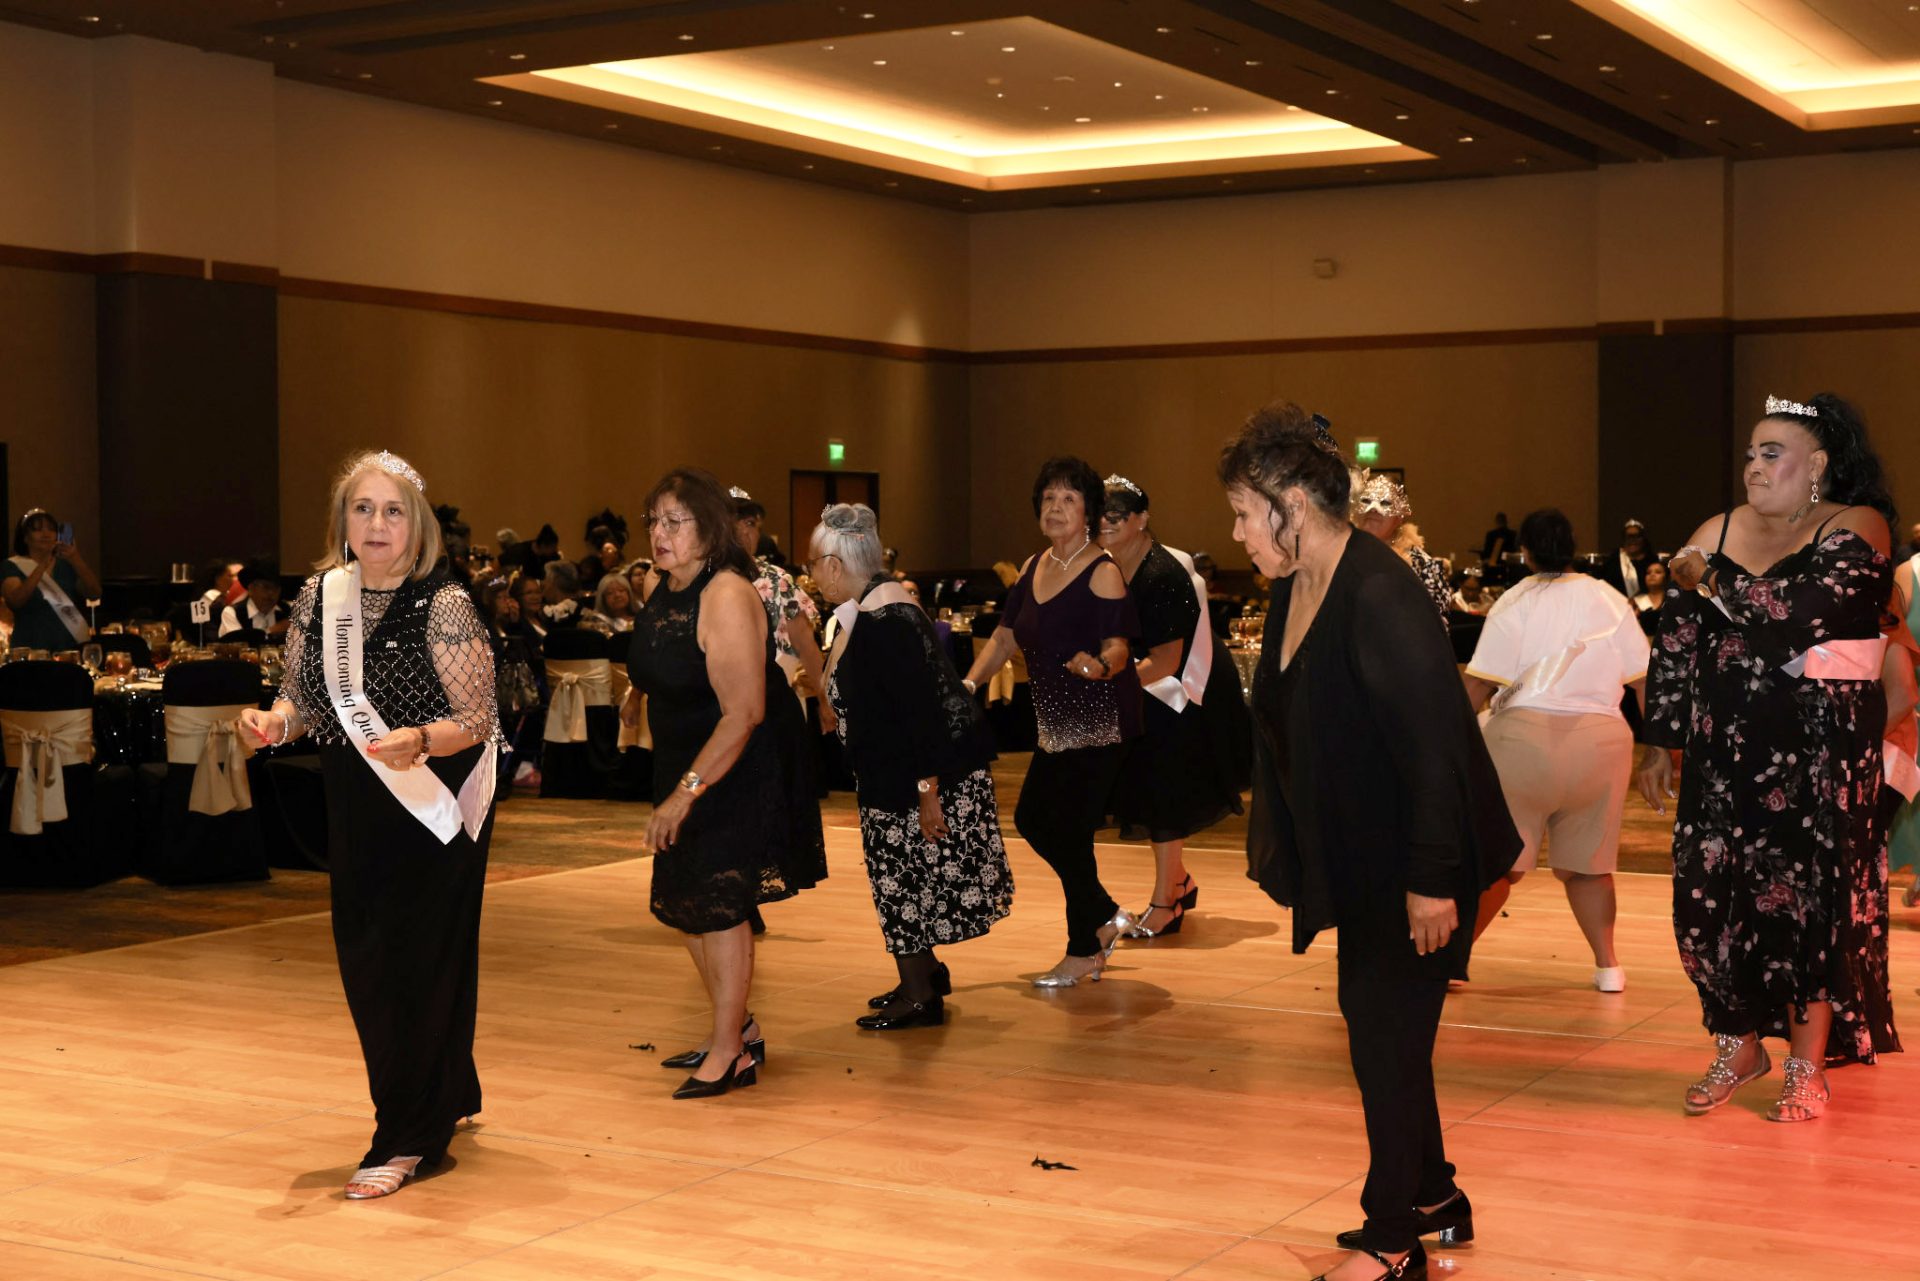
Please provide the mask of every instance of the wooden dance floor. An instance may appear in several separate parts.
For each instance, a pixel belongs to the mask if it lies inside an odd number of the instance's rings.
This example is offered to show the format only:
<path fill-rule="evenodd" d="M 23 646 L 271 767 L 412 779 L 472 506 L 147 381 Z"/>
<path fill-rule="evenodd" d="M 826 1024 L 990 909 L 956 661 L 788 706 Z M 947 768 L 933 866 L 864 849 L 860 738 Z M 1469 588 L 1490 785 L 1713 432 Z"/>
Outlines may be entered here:
<path fill-rule="evenodd" d="M 0 969 L 0 1275 L 9 1281 L 198 1278 L 350 1279 L 1077 1278 L 1303 1279 L 1336 1260 L 1331 1234 L 1356 1223 L 1366 1147 L 1336 1006 L 1332 949 L 1291 956 L 1285 916 L 1244 880 L 1238 855 L 1210 850 L 1193 858 L 1201 905 L 1181 937 L 1122 948 L 1106 983 L 1046 995 L 1025 983 L 1062 951 L 1058 885 L 1024 846 L 1016 847 L 1017 909 L 991 936 L 948 951 L 956 985 L 946 1028 L 891 1035 L 855 1030 L 865 997 L 891 985 L 853 831 L 830 832 L 831 882 L 770 911 L 753 1000 L 771 1049 L 759 1086 L 716 1101 L 675 1103 L 657 1058 L 701 1039 L 704 1007 L 683 948 L 645 912 L 648 864 L 638 860 L 494 884 L 487 889 L 479 1047 L 486 1112 L 456 1139 L 444 1172 L 379 1203 L 347 1203 L 338 1191 L 371 1131 L 361 1068 L 321 914 Z M 1530 878 L 1475 956 L 1473 989 L 1449 999 L 1437 1060 L 1449 1147 L 1477 1209 L 1478 1244 L 1435 1255 L 1434 1276 L 1483 1281 L 1547 1278 L 1908 1278 L 1920 1273 L 1907 1222 L 1920 1190 L 1920 940 L 1915 913 L 1894 909 L 1895 999 L 1916 1052 L 1833 1073 L 1832 1114 L 1807 1126 L 1764 1122 L 1779 1071 L 1704 1119 L 1681 1114 L 1681 1090 L 1706 1064 L 1709 1046 L 1670 941 L 1665 877 L 1622 877 L 1626 994 L 1598 995 L 1562 893 L 1546 873 Z M 1110 887 L 1142 900 L 1151 859 L 1143 847 L 1106 848 Z"/>

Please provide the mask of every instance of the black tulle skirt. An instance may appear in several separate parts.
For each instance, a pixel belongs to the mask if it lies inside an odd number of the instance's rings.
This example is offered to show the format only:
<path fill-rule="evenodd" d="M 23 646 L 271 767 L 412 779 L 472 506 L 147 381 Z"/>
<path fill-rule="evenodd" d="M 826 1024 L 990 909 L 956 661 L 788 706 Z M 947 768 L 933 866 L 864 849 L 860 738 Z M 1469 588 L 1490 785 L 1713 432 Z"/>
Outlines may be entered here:
<path fill-rule="evenodd" d="M 1223 643 L 1216 637 L 1204 702 L 1176 712 L 1152 695 L 1144 695 L 1143 733 L 1130 743 L 1110 807 L 1124 840 L 1181 841 L 1243 810 L 1241 794 L 1250 784 L 1253 730 L 1234 665 Z"/>

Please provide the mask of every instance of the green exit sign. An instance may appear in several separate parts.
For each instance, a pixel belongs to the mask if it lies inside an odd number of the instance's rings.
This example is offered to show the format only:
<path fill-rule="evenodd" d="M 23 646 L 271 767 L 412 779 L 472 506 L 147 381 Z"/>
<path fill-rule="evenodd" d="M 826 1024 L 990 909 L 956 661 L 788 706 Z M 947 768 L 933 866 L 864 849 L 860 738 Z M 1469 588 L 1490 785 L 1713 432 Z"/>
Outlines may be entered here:
<path fill-rule="evenodd" d="M 1355 441 L 1354 456 L 1356 463 L 1369 466 L 1378 463 L 1380 456 L 1380 447 L 1378 439 L 1360 439 Z"/>
<path fill-rule="evenodd" d="M 846 448 L 843 442 L 837 439 L 830 439 L 827 444 L 827 456 L 830 464 L 838 465 L 845 462 Z"/>

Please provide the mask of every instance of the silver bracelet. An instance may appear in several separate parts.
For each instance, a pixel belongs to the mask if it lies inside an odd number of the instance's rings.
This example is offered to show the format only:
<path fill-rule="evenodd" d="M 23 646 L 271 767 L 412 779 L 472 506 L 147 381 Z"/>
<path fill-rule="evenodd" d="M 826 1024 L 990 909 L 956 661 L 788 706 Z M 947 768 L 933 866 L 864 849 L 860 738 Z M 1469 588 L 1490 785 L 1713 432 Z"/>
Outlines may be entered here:
<path fill-rule="evenodd" d="M 1703 548 L 1697 545 L 1688 544 L 1680 548 L 1671 559 L 1676 560 L 1681 559 L 1690 554 L 1698 554 L 1703 561 L 1710 559 L 1709 553 Z"/>
<path fill-rule="evenodd" d="M 291 729 L 291 714 L 282 714 L 282 731 L 280 737 L 272 746 L 283 747 L 289 740 Z"/>

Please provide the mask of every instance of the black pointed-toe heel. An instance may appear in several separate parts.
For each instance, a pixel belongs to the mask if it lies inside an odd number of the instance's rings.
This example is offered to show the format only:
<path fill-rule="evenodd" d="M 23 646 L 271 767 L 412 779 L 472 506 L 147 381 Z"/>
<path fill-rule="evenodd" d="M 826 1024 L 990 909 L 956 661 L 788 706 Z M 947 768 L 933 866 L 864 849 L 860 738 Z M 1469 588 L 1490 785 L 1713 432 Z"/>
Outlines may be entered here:
<path fill-rule="evenodd" d="M 690 1050 L 661 1059 L 660 1064 L 663 1068 L 692 1071 L 703 1065 L 707 1057 L 707 1050 Z M 767 1054 L 764 1037 L 744 1041 L 744 1051 L 751 1053 L 757 1063 L 765 1063 Z M 749 1028 L 755 1025 L 755 1017 L 750 1011 L 741 1029 L 743 1039 Z"/>
<path fill-rule="evenodd" d="M 1423 1247 L 1417 1241 L 1411 1251 L 1397 1264 L 1390 1263 L 1382 1253 L 1358 1245 L 1353 1248 L 1374 1258 L 1385 1269 L 1375 1281 L 1425 1281 L 1428 1276 L 1427 1258 Z M 1325 1273 L 1312 1279 L 1314 1281 L 1326 1281 Z"/>
<path fill-rule="evenodd" d="M 938 963 L 932 978 L 933 992 L 936 998 L 951 995 L 952 989 L 950 973 L 945 963 Z M 901 988 L 897 985 L 895 988 L 870 998 L 867 1004 L 870 1009 L 879 1010 L 901 998 Z"/>
<path fill-rule="evenodd" d="M 712 1081 L 703 1081 L 690 1075 L 673 1093 L 673 1099 L 702 1099 L 720 1096 L 734 1089 L 750 1087 L 757 1083 L 757 1064 L 749 1057 L 748 1065 L 743 1069 L 736 1060 L 727 1075 Z"/>
<path fill-rule="evenodd" d="M 905 1009 L 884 1010 L 858 1017 L 855 1021 L 858 1027 L 869 1030 L 887 1031 L 944 1025 L 944 1005 L 940 997 L 936 996 L 928 1003 L 901 1001 Z"/>
<path fill-rule="evenodd" d="M 1416 1234 L 1422 1237 L 1436 1237 L 1438 1245 L 1454 1248 L 1469 1246 L 1474 1239 L 1471 1202 L 1463 1190 L 1458 1190 L 1432 1212 L 1416 1211 Z M 1350 1250 L 1364 1250 L 1361 1228 L 1339 1233 L 1335 1244 Z"/>

